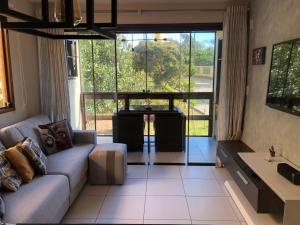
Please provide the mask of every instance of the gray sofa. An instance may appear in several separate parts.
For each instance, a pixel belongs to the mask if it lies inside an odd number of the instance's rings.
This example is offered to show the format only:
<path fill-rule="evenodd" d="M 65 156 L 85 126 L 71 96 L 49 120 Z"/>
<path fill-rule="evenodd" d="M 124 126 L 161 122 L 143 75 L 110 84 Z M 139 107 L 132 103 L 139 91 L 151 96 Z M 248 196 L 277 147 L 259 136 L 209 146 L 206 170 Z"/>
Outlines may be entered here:
<path fill-rule="evenodd" d="M 69 208 L 86 182 L 87 178 L 88 164 L 88 155 L 93 149 L 96 143 L 96 133 L 93 131 L 74 131 L 74 147 L 48 156 L 47 175 L 39 177 L 35 177 L 29 184 L 23 184 L 17 192 L 2 192 L 5 203 L 6 210 L 4 218 L 4 222 L 9 223 L 59 223 L 62 219 Z M 17 142 L 22 140 L 26 137 L 30 137 L 39 143 L 41 143 L 35 129 L 39 125 L 51 122 L 46 115 L 39 115 L 25 120 L 10 126 L 0 129 L 0 139 L 7 148 L 14 146 Z"/>

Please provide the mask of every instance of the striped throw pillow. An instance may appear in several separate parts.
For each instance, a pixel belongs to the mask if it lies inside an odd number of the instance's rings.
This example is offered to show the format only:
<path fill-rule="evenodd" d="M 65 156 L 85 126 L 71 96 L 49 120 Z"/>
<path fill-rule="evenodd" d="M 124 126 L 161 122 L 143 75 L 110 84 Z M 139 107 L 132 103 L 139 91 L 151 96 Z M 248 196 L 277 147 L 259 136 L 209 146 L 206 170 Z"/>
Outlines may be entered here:
<path fill-rule="evenodd" d="M 0 152 L 3 151 L 7 150 L 6 149 L 6 148 L 2 142 L 0 140 Z"/>
<path fill-rule="evenodd" d="M 6 159 L 4 150 L 1 152 L 0 153 L 0 175 L 1 187 L 7 190 L 13 191 L 14 192 L 18 190 L 22 182 L 22 179 L 12 167 L 8 160 Z"/>
<path fill-rule="evenodd" d="M 47 173 L 47 158 L 43 152 L 42 151 L 40 147 L 35 141 L 30 138 L 26 138 L 25 140 L 20 146 L 21 149 L 23 154 L 27 157 L 33 167 L 35 168 L 36 172 L 42 175 L 48 174 Z"/>

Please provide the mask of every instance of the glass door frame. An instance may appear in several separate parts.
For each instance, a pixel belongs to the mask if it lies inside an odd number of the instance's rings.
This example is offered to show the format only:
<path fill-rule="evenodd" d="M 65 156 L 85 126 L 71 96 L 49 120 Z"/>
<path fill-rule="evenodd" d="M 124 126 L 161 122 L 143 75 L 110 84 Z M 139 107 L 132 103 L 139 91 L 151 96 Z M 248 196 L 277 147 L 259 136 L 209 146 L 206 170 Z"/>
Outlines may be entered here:
<path fill-rule="evenodd" d="M 213 121 L 214 115 L 213 111 L 214 103 L 214 88 L 212 92 L 206 92 L 208 93 L 203 92 L 195 93 L 191 92 L 191 75 L 192 53 L 192 33 L 209 32 L 203 30 L 199 31 L 189 32 L 190 41 L 189 56 L 189 89 L 188 93 L 173 93 L 178 97 L 174 97 L 174 99 L 183 99 L 181 100 L 188 99 L 188 114 L 187 118 L 188 118 L 187 146 L 186 151 L 187 151 L 187 155 L 185 164 L 192 165 L 207 165 L 207 163 L 194 163 L 190 162 L 189 158 L 190 156 L 189 152 L 190 148 L 189 143 L 190 145 L 190 122 L 191 118 L 190 111 L 190 103 L 191 99 L 209 99 L 209 116 L 196 116 L 201 120 L 209 119 L 209 128 L 208 137 L 212 136 L 213 128 Z M 118 73 L 117 62 L 118 58 L 117 51 L 117 40 L 115 40 L 115 92 L 111 93 L 103 93 L 103 96 L 100 96 L 101 93 L 93 93 L 94 102 L 98 95 L 100 99 L 114 99 L 116 102 L 116 110 L 120 109 L 119 108 L 119 100 L 123 99 L 125 93 L 119 92 L 118 87 Z M 165 31 L 165 33 L 189 33 L 182 31 Z M 147 84 L 147 80 L 148 64 L 146 67 L 146 93 L 148 88 Z M 153 31 L 149 32 L 142 32 L 145 33 L 156 33 Z M 211 33 L 216 33 L 216 30 L 212 31 L 210 30 Z M 82 96 L 83 102 L 86 96 Z M 215 78 L 215 66 L 214 68 L 214 78 Z M 215 85 L 215 79 L 213 80 L 213 85 Z M 213 57 L 216 58 L 216 52 Z M 147 48 L 147 40 L 146 42 L 146 50 Z M 85 123 L 83 120 L 82 122 L 84 125 Z M 135 33 L 141 33 L 140 31 Z M 94 59 L 94 53 L 93 55 L 93 61 Z M 84 115 L 82 118 L 86 118 Z M 127 31 L 123 33 L 128 33 Z M 147 52 L 145 56 L 147 57 Z M 216 34 L 215 39 L 216 41 Z M 147 64 L 147 58 L 146 62 Z M 164 32 L 159 32 L 162 33 Z M 142 94 L 144 93 L 139 93 Z M 158 94 L 160 93 L 155 93 Z"/>

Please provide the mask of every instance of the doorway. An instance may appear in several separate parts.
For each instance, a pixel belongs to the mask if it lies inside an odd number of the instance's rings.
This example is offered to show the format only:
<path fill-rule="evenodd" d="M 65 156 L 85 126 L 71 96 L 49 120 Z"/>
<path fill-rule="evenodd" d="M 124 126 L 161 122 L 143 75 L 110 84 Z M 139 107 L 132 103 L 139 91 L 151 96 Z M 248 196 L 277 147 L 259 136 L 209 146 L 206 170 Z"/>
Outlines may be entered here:
<path fill-rule="evenodd" d="M 168 99 L 156 97 L 152 99 L 151 95 L 156 96 L 161 93 L 170 95 L 174 103 L 186 116 L 186 150 L 181 152 L 157 152 L 155 147 L 155 117 L 151 116 L 149 122 L 145 117 L 144 142 L 144 149 L 138 152 L 129 153 L 129 162 L 134 163 L 182 164 L 191 163 L 214 163 L 215 142 L 213 137 L 214 117 L 214 101 L 216 32 L 182 32 L 172 33 L 120 33 L 116 41 L 106 40 L 84 40 L 76 42 L 76 46 L 71 47 L 72 51 L 66 53 L 69 59 L 76 51 L 76 58 L 68 61 L 68 67 L 76 68 L 78 75 L 70 78 L 70 92 L 74 93 L 79 90 L 79 94 L 72 95 L 72 102 L 79 101 L 81 114 L 72 120 L 81 125 L 80 129 L 96 129 L 99 142 L 111 142 L 113 133 L 112 117 L 115 112 L 125 107 L 126 93 L 147 94 L 151 96 L 146 98 L 129 99 L 131 105 L 138 105 L 153 106 L 157 105 L 168 106 Z M 148 153 L 148 129 L 150 133 L 150 153 Z M 77 85 L 73 84 L 78 78 Z"/>

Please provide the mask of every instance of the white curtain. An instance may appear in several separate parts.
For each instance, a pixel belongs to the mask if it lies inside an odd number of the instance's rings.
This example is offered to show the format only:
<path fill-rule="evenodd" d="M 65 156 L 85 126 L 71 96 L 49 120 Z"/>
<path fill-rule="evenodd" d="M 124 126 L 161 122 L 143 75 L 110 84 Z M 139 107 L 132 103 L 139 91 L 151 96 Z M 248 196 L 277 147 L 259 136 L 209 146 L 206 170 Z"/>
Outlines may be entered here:
<path fill-rule="evenodd" d="M 44 38 L 39 37 L 38 40 L 39 66 L 40 83 L 41 105 L 41 112 L 47 114 L 52 121 L 56 121 L 64 119 L 69 119 L 70 115 L 70 110 L 69 93 L 68 86 L 67 69 L 65 53 L 64 40 L 55 40 Z M 63 30 L 51 30 L 50 32 L 53 34 L 62 34 Z"/>
<path fill-rule="evenodd" d="M 246 81 L 247 59 L 247 6 L 235 5 L 227 8 L 225 14 L 223 26 L 224 37 L 223 42 L 222 69 L 221 74 L 217 123 L 217 140 L 237 140 L 241 138 L 242 132 L 242 123 L 245 97 Z"/>

